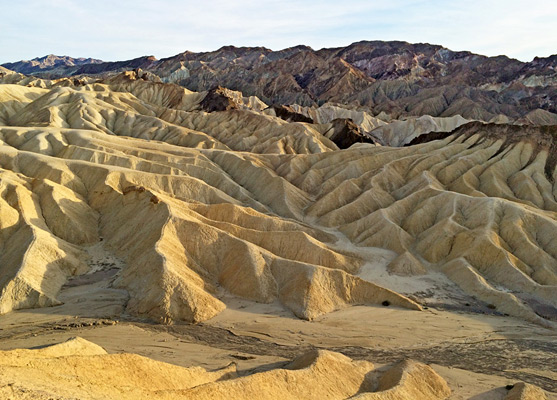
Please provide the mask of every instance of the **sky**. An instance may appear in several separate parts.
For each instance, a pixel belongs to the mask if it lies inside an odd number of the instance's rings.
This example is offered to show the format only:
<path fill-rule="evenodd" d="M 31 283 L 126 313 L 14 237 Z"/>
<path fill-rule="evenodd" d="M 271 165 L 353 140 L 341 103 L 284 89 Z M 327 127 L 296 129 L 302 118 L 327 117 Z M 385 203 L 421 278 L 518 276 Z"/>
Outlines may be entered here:
<path fill-rule="evenodd" d="M 504 55 L 524 61 L 530 61 L 536 56 L 545 57 L 557 53 L 557 0 L 387 0 L 324 0 L 320 1 L 266 0 L 162 0 L 156 1 L 124 0 L 0 0 L 0 63 L 29 59 L 50 54 L 96 58 L 108 61 L 124 60 L 150 54 L 158 58 L 168 57 L 186 51 L 212 51 L 225 45 L 246 46 L 263 46 L 275 50 L 302 44 L 308 45 L 315 49 L 344 46 L 362 40 L 401 40 L 409 42 L 438 44 L 455 51 L 466 50 L 489 56 Z"/>

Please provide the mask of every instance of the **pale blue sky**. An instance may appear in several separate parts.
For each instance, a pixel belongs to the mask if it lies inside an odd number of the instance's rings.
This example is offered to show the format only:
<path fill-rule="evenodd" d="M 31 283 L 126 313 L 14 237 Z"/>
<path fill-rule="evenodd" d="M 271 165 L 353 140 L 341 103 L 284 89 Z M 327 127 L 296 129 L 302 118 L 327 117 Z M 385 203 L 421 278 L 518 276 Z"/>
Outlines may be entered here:
<path fill-rule="evenodd" d="M 453 50 L 466 50 L 491 56 L 503 54 L 528 62 L 535 56 L 546 56 L 557 53 L 557 0 L 470 0 L 452 1 L 430 0 L 339 0 L 335 1 L 253 0 L 178 1 L 104 0 L 87 1 L 83 0 L 0 0 L 0 63 L 32 58 L 49 54 L 99 58 L 105 60 L 123 60 L 145 55 L 153 55 L 159 58 L 171 56 L 184 51 L 211 51 L 224 45 L 249 46 L 261 45 L 276 50 L 304 43 L 314 48 L 343 46 L 359 40 L 402 40 L 415 43 L 424 42 L 442 45 Z"/>

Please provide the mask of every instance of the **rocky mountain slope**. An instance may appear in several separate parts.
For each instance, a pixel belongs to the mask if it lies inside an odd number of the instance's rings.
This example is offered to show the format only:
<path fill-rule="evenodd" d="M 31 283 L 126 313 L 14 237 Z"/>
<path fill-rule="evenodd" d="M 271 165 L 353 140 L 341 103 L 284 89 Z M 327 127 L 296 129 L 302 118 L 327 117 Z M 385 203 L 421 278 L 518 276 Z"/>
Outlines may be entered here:
<path fill-rule="evenodd" d="M 30 67 L 16 63 L 3 65 L 9 69 L 46 78 L 118 72 L 124 68 L 141 68 L 157 74 L 164 82 L 176 83 L 195 91 L 207 91 L 218 85 L 241 92 L 248 96 L 257 96 L 266 103 L 297 104 L 304 106 L 320 105 L 326 102 L 343 104 L 366 111 L 374 116 L 384 113 L 392 118 L 428 115 L 436 117 L 452 117 L 460 114 L 464 118 L 495 122 L 519 121 L 530 124 L 557 124 L 557 57 L 537 58 L 527 63 L 505 57 L 487 57 L 463 51 L 455 52 L 437 45 L 370 41 L 355 43 L 347 47 L 316 50 L 303 46 L 274 51 L 261 47 L 243 48 L 227 46 L 212 52 L 198 53 L 186 52 L 162 60 L 146 57 L 122 62 L 68 66 L 62 68 Z"/>

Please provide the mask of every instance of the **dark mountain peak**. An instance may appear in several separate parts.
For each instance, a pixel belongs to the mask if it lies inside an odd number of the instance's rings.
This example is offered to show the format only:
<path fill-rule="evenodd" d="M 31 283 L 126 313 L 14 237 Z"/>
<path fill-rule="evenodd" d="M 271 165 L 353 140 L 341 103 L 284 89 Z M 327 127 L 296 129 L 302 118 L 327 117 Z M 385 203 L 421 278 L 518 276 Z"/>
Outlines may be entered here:
<path fill-rule="evenodd" d="M 276 51 L 266 55 L 269 60 L 272 61 L 290 57 L 293 55 L 302 53 L 304 54 L 308 53 L 309 54 L 317 54 L 311 47 L 302 45 L 295 46 Z"/>
<path fill-rule="evenodd" d="M 527 64 L 546 66 L 552 66 L 557 69 L 557 54 L 556 54 L 545 57 L 536 57 L 529 63 Z"/>
<path fill-rule="evenodd" d="M 281 50 L 282 51 L 312 51 L 312 52 L 314 51 L 312 47 L 304 45 L 297 45 Z"/>
<path fill-rule="evenodd" d="M 153 56 L 142 56 L 131 60 L 114 62 L 104 62 L 96 64 L 85 64 L 76 69 L 74 69 L 70 75 L 78 75 L 91 74 L 89 75 L 101 74 L 111 72 L 118 72 L 126 70 L 131 70 L 139 68 L 143 70 L 147 70 L 157 64 L 157 59 Z"/>
<path fill-rule="evenodd" d="M 415 53 L 433 54 L 440 50 L 445 49 L 444 46 L 425 43 L 411 43 L 404 41 L 359 41 L 341 49 L 345 52 L 350 52 L 356 50 L 366 50 L 375 51 L 378 53 L 383 53 L 387 52 L 391 53 L 402 53 L 406 52 Z"/>
<path fill-rule="evenodd" d="M 45 65 L 53 65 L 57 64 L 72 65 L 79 65 L 91 63 L 100 63 L 104 61 L 97 59 L 80 57 L 76 58 L 69 56 L 60 56 L 53 54 L 49 54 L 42 57 L 38 57 L 31 60 L 32 61 L 36 61 Z"/>
<path fill-rule="evenodd" d="M 227 45 L 222 47 L 215 51 L 215 53 L 220 53 L 227 52 L 242 55 L 249 53 L 269 53 L 273 51 L 265 47 L 259 46 L 253 47 L 245 46 L 237 47 L 233 45 Z"/>
<path fill-rule="evenodd" d="M 217 85 L 209 90 L 206 95 L 204 99 L 201 101 L 200 106 L 201 109 L 207 112 L 224 111 L 238 109 L 242 108 L 242 104 L 235 98 L 232 91 L 224 87 Z"/>
<path fill-rule="evenodd" d="M 90 58 L 75 58 L 67 56 L 58 56 L 53 54 L 49 54 L 44 56 L 35 58 L 31 60 L 24 60 L 12 63 L 8 63 L 1 65 L 6 68 L 25 74 L 32 75 L 53 69 L 71 67 L 88 64 L 98 64 L 104 61 Z"/>
<path fill-rule="evenodd" d="M 72 57 L 64 56 L 58 56 L 53 54 L 49 54 L 42 57 L 38 57 L 33 59 L 32 61 L 37 61 L 41 62 L 49 60 L 64 59 L 69 59 Z"/>

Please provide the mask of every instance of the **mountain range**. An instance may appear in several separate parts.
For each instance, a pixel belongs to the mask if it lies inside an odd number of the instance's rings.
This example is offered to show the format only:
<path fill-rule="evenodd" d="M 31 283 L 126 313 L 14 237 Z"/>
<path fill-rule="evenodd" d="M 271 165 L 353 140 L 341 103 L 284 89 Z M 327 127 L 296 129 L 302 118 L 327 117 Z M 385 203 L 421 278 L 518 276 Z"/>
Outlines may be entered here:
<path fill-rule="evenodd" d="M 448 400 L 452 399 L 557 400 L 557 377 L 553 367 L 557 354 L 557 135 L 555 56 L 524 63 L 504 57 L 486 57 L 432 45 L 397 42 L 360 42 L 344 48 L 314 50 L 303 45 L 279 51 L 226 46 L 214 52 L 181 54 L 160 61 L 150 56 L 117 62 L 51 56 L 0 66 L 0 398 L 12 399 L 284 399 Z"/>
<path fill-rule="evenodd" d="M 345 47 L 314 50 L 306 46 L 298 46 L 277 51 L 261 47 L 243 47 L 225 46 L 215 51 L 198 53 L 187 51 L 171 57 L 159 60 L 152 56 L 146 56 L 127 61 L 105 62 L 98 60 L 48 56 L 30 61 L 2 64 L 5 68 L 32 76 L 51 79 L 97 75 L 103 77 L 137 67 L 157 75 L 165 83 L 175 83 L 195 91 L 205 91 L 220 86 L 239 91 L 248 96 L 256 96 L 268 104 L 298 104 L 302 106 L 314 106 L 329 103 L 343 104 L 376 116 L 383 114 L 395 119 L 413 116 L 451 117 L 456 115 L 488 122 L 516 122 L 524 124 L 557 124 L 557 55 L 523 62 L 503 56 L 488 57 L 465 51 L 453 51 L 437 45 L 400 42 L 362 41 Z"/>

